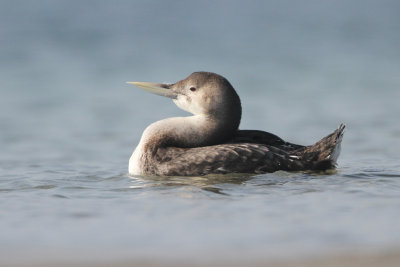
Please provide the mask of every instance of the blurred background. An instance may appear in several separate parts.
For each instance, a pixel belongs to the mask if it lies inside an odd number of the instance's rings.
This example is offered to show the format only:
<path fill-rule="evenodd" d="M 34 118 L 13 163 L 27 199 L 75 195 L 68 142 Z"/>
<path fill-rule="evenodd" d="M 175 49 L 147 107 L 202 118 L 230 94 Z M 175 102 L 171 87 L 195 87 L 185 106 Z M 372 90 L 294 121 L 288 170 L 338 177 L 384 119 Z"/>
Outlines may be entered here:
<path fill-rule="evenodd" d="M 3 213 L 3 229 L 8 229 L 8 235 L 4 234 L 2 246 L 20 248 L 25 241 L 24 236 L 35 236 L 34 231 L 21 232 L 11 226 L 31 218 L 24 209 L 26 189 L 34 198 L 47 194 L 35 187 L 52 185 L 58 192 L 49 192 L 49 197 L 55 195 L 68 195 L 59 184 L 74 176 L 77 184 L 90 177 L 108 178 L 118 176 L 120 182 L 128 184 L 126 176 L 129 158 L 146 126 L 162 118 L 186 115 L 170 101 L 147 93 L 124 82 L 129 81 L 175 82 L 184 78 L 194 71 L 211 71 L 225 76 L 241 95 L 243 110 L 241 129 L 258 129 L 272 132 L 289 141 L 310 145 L 332 131 L 342 122 L 348 124 L 339 165 L 351 175 L 367 170 L 378 171 L 397 177 L 400 171 L 398 148 L 400 144 L 399 102 L 400 96 L 400 2 L 392 0 L 307 1 L 132 1 L 78 0 L 60 1 L 42 0 L 36 1 L 0 0 L 0 169 L 3 181 L 4 196 L 3 206 L 8 207 Z M 391 244 L 390 233 L 386 232 L 379 238 Z M 110 184 L 98 191 L 91 192 L 96 200 Z M 48 215 L 38 216 L 36 223 L 41 224 Z M 38 210 L 47 199 L 38 198 Z M 386 190 L 399 190 L 398 182 Z M 187 214 L 182 221 L 195 219 Z M 74 230 L 82 224 L 72 223 Z M 238 188 L 237 195 L 246 194 Z M 88 196 L 86 191 L 76 197 Z M 43 247 L 52 242 L 42 241 Z M 49 205 L 49 213 L 56 207 Z M 382 228 L 383 224 L 378 224 L 373 227 Z M 375 244 L 373 238 L 367 242 Z"/>
<path fill-rule="evenodd" d="M 257 128 L 274 132 L 294 141 L 311 143 L 344 121 L 351 130 L 346 139 L 356 136 L 354 141 L 370 142 L 372 133 L 368 133 L 373 125 L 380 138 L 386 138 L 389 130 L 398 137 L 399 133 L 398 119 L 400 38 L 399 4 L 395 1 L 248 1 L 119 1 L 10 1 L 2 0 L 0 4 L 1 36 L 0 86 L 1 93 L 0 120 L 1 138 L 11 138 L 4 149 L 19 138 L 34 140 L 40 150 L 77 139 L 103 135 L 118 136 L 118 140 L 133 147 L 145 126 L 157 119 L 184 113 L 177 110 L 168 100 L 149 95 L 125 84 L 125 81 L 175 82 L 198 70 L 216 72 L 228 78 L 241 95 L 244 112 L 241 128 Z"/>

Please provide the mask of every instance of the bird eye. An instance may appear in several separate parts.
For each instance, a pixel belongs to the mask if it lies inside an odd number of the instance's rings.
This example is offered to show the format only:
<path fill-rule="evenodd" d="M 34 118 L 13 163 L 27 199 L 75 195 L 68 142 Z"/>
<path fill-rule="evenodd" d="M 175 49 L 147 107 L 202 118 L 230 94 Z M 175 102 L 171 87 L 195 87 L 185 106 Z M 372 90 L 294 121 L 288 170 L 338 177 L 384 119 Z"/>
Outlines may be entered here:
<path fill-rule="evenodd" d="M 196 88 L 194 87 L 190 87 L 190 91 L 192 91 L 192 92 L 196 91 Z"/>

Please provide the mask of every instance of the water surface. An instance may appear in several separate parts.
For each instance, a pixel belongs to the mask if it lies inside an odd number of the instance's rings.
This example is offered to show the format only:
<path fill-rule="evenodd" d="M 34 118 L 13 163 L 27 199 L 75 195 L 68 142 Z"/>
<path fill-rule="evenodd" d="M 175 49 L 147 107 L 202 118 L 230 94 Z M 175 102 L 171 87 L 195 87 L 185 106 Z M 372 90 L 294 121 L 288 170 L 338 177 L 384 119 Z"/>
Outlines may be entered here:
<path fill-rule="evenodd" d="M 353 250 L 380 251 L 399 247 L 400 194 L 400 119 L 400 79 L 398 73 L 400 66 L 399 4 L 395 1 L 337 1 L 330 3 L 309 0 L 298 4 L 288 1 L 159 2 L 155 1 L 41 1 L 37 3 L 8 1 L 0 2 L 0 155 L 0 254 L 3 261 L 18 262 L 49 258 L 85 260 L 141 259 L 234 260 L 306 257 Z M 186 115 L 167 99 L 145 93 L 124 83 L 130 80 L 161 82 L 174 82 L 198 70 L 218 72 L 228 78 L 241 96 L 243 108 L 242 129 L 258 129 L 270 131 L 291 142 L 311 144 L 332 131 L 342 122 L 347 124 L 338 171 L 322 174 L 277 172 L 263 175 L 213 175 L 201 177 L 129 177 L 127 173 L 128 160 L 146 125 L 163 118 Z"/>

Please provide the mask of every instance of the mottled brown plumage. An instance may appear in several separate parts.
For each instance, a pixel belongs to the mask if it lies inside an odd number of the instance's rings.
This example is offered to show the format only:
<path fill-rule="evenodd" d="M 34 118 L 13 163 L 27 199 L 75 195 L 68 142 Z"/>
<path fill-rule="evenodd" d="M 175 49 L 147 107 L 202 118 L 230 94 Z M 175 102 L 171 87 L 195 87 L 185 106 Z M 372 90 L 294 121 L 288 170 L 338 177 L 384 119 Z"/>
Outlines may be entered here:
<path fill-rule="evenodd" d="M 303 146 L 286 142 L 274 134 L 256 130 L 238 130 L 241 117 L 241 107 L 240 100 L 230 83 L 220 75 L 206 72 L 197 72 L 185 79 L 174 84 L 134 83 L 139 87 L 157 94 L 172 98 L 179 107 L 194 114 L 194 116 L 179 118 L 171 118 L 154 123 L 146 129 L 138 146 L 132 155 L 129 166 L 129 172 L 134 175 L 192 176 L 214 173 L 260 173 L 273 172 L 279 170 L 292 171 L 315 170 L 324 170 L 334 168 L 340 152 L 340 147 L 345 125 L 341 125 L 336 131 L 311 146 Z"/>

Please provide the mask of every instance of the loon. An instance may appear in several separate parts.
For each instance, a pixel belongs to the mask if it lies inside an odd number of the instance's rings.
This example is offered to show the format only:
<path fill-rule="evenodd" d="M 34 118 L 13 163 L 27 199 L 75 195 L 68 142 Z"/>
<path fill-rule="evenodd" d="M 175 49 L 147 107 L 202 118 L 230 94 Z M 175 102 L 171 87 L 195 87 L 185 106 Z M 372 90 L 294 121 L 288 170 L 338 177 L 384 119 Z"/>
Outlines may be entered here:
<path fill-rule="evenodd" d="M 209 174 L 238 173 L 249 173 L 253 174 L 274 172 L 279 170 L 288 171 L 323 171 L 335 168 L 344 132 L 345 125 L 341 123 L 337 130 L 310 146 L 299 145 L 287 142 L 275 135 L 267 132 L 256 130 L 238 130 L 242 111 L 240 98 L 228 80 L 220 75 L 209 72 L 194 72 L 186 78 L 173 84 L 169 84 L 142 82 L 127 82 L 149 92 L 166 97 L 171 98 L 178 107 L 193 114 L 193 116 L 168 118 L 156 122 L 147 127 L 143 133 L 140 141 L 129 160 L 129 175 L 181 176 L 196 176 Z"/>

